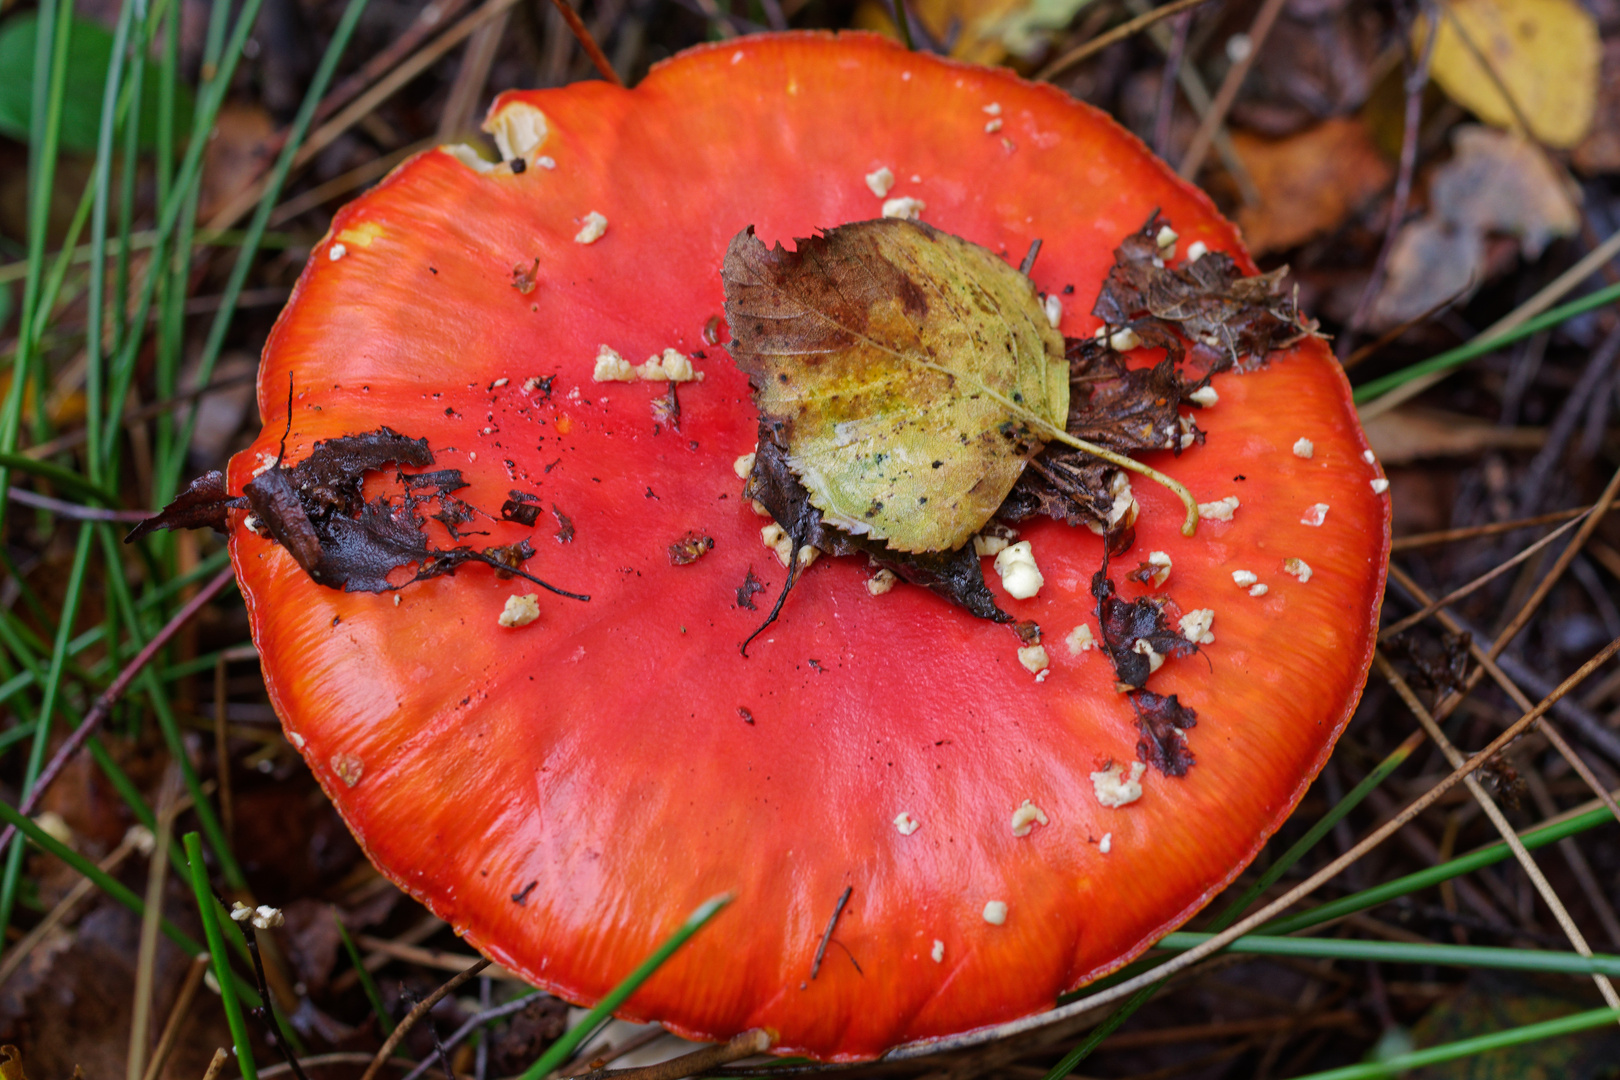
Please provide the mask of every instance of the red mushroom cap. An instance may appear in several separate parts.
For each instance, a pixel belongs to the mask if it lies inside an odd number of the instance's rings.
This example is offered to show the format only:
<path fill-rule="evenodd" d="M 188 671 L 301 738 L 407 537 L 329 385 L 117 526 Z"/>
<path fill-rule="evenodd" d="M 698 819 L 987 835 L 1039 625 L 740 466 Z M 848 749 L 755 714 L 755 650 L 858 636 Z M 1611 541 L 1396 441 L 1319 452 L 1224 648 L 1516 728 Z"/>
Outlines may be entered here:
<path fill-rule="evenodd" d="M 1233 227 L 1109 118 L 1047 86 L 903 51 L 874 36 L 793 34 L 701 47 L 659 66 L 633 91 L 595 83 L 502 96 L 490 116 L 511 162 L 488 168 L 445 149 L 419 155 L 337 216 L 268 341 L 258 387 L 265 432 L 228 473 L 237 493 L 284 446 L 291 465 L 320 440 L 387 427 L 428 443 L 436 468 L 460 468 L 481 544 L 533 543 L 526 571 L 591 598 L 583 603 L 538 591 L 540 617 L 526 627 L 497 625 L 508 597 L 537 589 L 479 564 L 381 596 L 317 586 L 284 548 L 233 521 L 231 544 L 272 698 L 286 729 L 376 865 L 489 956 L 573 1002 L 598 1000 L 707 897 L 730 891 L 736 902 L 643 986 L 623 1011 L 700 1039 L 769 1027 L 783 1050 L 842 1060 L 1029 1014 L 1131 959 L 1233 880 L 1300 799 L 1353 710 L 1371 658 L 1390 519 L 1340 368 L 1316 338 L 1212 382 L 1220 401 L 1198 414 L 1208 445 L 1147 457 L 1207 503 L 1236 495 L 1238 511 L 1181 536 L 1182 508 L 1170 492 L 1139 478 L 1136 550 L 1114 565 L 1122 596 L 1168 595 L 1182 611 L 1213 610 L 1212 643 L 1156 672 L 1148 686 L 1197 710 L 1186 776 L 1147 771 L 1135 802 L 1104 806 L 1094 775 L 1137 761 L 1138 720 L 1103 654 L 1066 645 L 1075 627 L 1099 634 L 1089 583 L 1103 556 L 1098 536 L 1043 519 L 1024 528 L 1047 584 L 1034 599 L 1012 600 L 986 572 L 1002 607 L 1045 628 L 1050 670 L 1040 681 L 1020 663 L 1012 634 L 911 585 L 871 596 L 862 559 L 825 557 L 807 571 L 747 659 L 738 653 L 785 579 L 733 467 L 755 445 L 757 417 L 746 378 L 702 335 L 722 309 L 721 259 L 732 236 L 751 223 L 768 244 L 881 212 L 865 175 L 886 166 L 929 223 L 1016 260 L 1040 237 L 1036 286 L 1062 299 L 1066 334 L 1092 334 L 1091 307 L 1121 241 L 1159 209 L 1181 236 L 1251 266 Z M 672 347 L 706 377 L 681 387 L 679 431 L 653 412 L 665 384 L 593 382 L 593 362 L 605 343 L 634 363 Z M 1173 562 L 1163 588 L 1126 581 L 1123 570 L 1158 550 Z M 495 516 L 514 491 L 536 497 L 544 512 L 531 527 Z M 675 566 L 667 549 L 691 531 L 714 541 L 696 562 Z M 812 959 L 844 890 L 852 889 L 815 980 Z M 738 604 L 750 573 L 766 586 L 755 609 Z M 595 243 L 575 240 L 591 212 L 608 222 Z M 368 491 L 399 494 L 393 472 L 375 472 Z M 1233 580 L 1243 570 L 1270 588 L 1259 596 Z"/>

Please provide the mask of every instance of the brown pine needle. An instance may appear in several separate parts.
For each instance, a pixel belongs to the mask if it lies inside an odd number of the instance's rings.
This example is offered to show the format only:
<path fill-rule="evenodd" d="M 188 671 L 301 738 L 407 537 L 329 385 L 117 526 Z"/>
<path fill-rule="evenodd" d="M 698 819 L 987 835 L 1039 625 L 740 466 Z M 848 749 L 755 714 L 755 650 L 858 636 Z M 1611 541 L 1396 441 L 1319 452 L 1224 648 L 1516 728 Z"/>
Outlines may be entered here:
<path fill-rule="evenodd" d="M 361 1080 L 373 1080 L 387 1062 L 393 1051 L 408 1032 L 442 999 L 490 965 L 491 961 L 485 958 L 457 974 L 417 1003 L 389 1035 L 362 1076 Z"/>
<path fill-rule="evenodd" d="M 1164 19 L 1204 3 L 1209 0 L 1175 0 L 1173 2 L 1154 9 L 1078 46 L 1047 65 L 1036 74 L 1035 81 L 1049 81 L 1057 75 L 1112 45 L 1131 36 Z"/>
<path fill-rule="evenodd" d="M 1283 7 L 1283 0 L 1265 0 L 1247 33 L 1248 53 L 1229 69 L 1208 111 L 1201 121 L 1177 170 L 1178 174 L 1185 179 L 1194 179 L 1201 168 L 1218 130 L 1232 106 L 1241 87 L 1258 56 Z"/>
<path fill-rule="evenodd" d="M 624 83 L 614 69 L 589 30 L 567 0 L 551 0 L 561 15 L 587 55 L 604 79 L 616 86 L 624 87 Z"/>
<path fill-rule="evenodd" d="M 1391 546 L 1392 553 L 1495 535 L 1548 524 L 1556 524 L 1580 517 L 1592 511 L 1594 507 L 1589 505 L 1545 514 L 1533 517 L 1425 533 L 1396 539 Z M 1620 508 L 1611 505 L 1610 512 Z"/>
<path fill-rule="evenodd" d="M 751 1029 L 740 1034 L 723 1044 L 707 1047 L 661 1063 L 644 1067 L 610 1071 L 597 1074 L 602 1077 L 618 1080 L 681 1080 L 706 1073 L 720 1066 L 768 1051 L 775 1041 L 766 1029 Z"/>
<path fill-rule="evenodd" d="M 1427 618 L 1441 608 L 1447 606 L 1472 593 L 1513 567 L 1524 562 L 1577 524 L 1578 518 L 1566 523 L 1495 567 L 1437 600 L 1428 601 L 1420 610 L 1400 620 L 1381 631 L 1378 636 L 1380 641 L 1386 641 Z"/>
<path fill-rule="evenodd" d="M 1574 949 L 1581 956 L 1590 958 L 1593 954 L 1589 944 L 1569 914 L 1564 904 L 1500 809 L 1473 775 L 1464 774 L 1461 781 L 1513 853 L 1521 868 L 1545 903 Z M 1465 758 L 1449 740 L 1437 722 L 1403 678 L 1380 652 L 1375 652 L 1374 661 L 1380 672 L 1395 690 L 1454 769 L 1461 769 Z M 1601 996 L 1611 1008 L 1620 1009 L 1620 996 L 1607 976 L 1595 973 L 1592 978 Z"/>

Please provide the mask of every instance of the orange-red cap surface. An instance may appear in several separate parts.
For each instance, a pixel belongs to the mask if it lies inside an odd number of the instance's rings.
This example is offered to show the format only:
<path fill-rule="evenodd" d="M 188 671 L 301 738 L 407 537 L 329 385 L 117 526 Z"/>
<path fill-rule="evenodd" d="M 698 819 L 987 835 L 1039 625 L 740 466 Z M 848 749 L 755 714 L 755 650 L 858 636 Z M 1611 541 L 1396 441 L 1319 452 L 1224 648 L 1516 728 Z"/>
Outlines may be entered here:
<path fill-rule="evenodd" d="M 491 515 L 518 490 L 544 507 L 535 527 L 481 517 L 479 545 L 532 540 L 528 572 L 592 598 L 580 604 L 476 564 L 388 595 L 348 594 L 315 585 L 282 548 L 233 522 L 232 548 L 273 700 L 289 734 L 377 866 L 491 957 L 570 1000 L 596 1001 L 709 896 L 730 891 L 736 901 L 632 997 L 623 1012 L 702 1039 L 767 1026 L 786 1050 L 843 1060 L 1028 1014 L 1134 956 L 1232 880 L 1299 799 L 1352 711 L 1369 662 L 1388 540 L 1388 509 L 1338 367 L 1316 339 L 1212 383 L 1220 401 L 1198 414 L 1208 445 L 1149 457 L 1206 503 L 1236 496 L 1236 513 L 1181 536 L 1182 508 L 1168 491 L 1138 478 L 1137 547 L 1114 565 L 1124 597 L 1162 593 L 1183 611 L 1212 610 L 1212 643 L 1154 673 L 1147 686 L 1198 711 L 1186 738 L 1197 763 L 1180 779 L 1147 770 L 1137 801 L 1105 806 L 1092 774 L 1136 761 L 1137 719 L 1099 650 L 1070 651 L 1076 627 L 1099 636 L 1089 584 L 1103 552 L 1097 535 L 1046 521 L 1024 528 L 1046 583 L 1035 599 L 1011 600 L 984 566 L 1001 606 L 1044 627 L 1051 668 L 1040 680 L 1020 663 L 1014 634 L 910 585 L 871 596 L 863 560 L 822 558 L 797 583 L 777 624 L 739 655 L 785 578 L 732 466 L 755 446 L 757 416 L 746 380 L 703 331 L 722 312 L 721 259 L 731 236 L 752 223 L 767 244 L 880 214 L 885 199 L 918 198 L 924 221 L 1018 260 L 1036 237 L 1044 241 L 1032 278 L 1063 302 L 1062 332 L 1082 336 L 1116 245 L 1158 208 L 1181 236 L 1249 263 L 1234 229 L 1110 119 L 1051 88 L 906 52 L 872 36 L 782 35 L 699 48 L 659 66 L 633 91 L 591 83 L 501 97 L 491 123 L 522 170 L 436 150 L 417 157 L 336 216 L 269 340 L 259 382 L 265 433 L 229 470 L 234 492 L 278 449 L 294 384 L 287 462 L 302 460 L 314 441 L 386 427 L 427 441 L 439 468 L 459 468 L 471 485 L 455 494 Z M 706 377 L 681 386 L 679 431 L 653 411 L 666 383 L 594 383 L 593 362 L 604 343 L 635 364 L 673 347 Z M 1123 574 L 1153 550 L 1172 559 L 1165 585 L 1145 590 Z M 540 618 L 523 627 L 497 625 L 508 596 L 539 592 Z M 693 529 L 715 543 L 697 562 L 673 566 L 667 548 Z M 812 958 L 844 889 L 852 890 L 816 979 Z M 1027 799 L 1046 819 L 1015 836 L 1011 819 Z M 738 599 L 750 571 L 767 587 L 748 609 Z M 865 177 L 886 167 L 895 183 L 881 198 Z M 576 240 L 594 212 L 607 220 L 595 242 Z"/>

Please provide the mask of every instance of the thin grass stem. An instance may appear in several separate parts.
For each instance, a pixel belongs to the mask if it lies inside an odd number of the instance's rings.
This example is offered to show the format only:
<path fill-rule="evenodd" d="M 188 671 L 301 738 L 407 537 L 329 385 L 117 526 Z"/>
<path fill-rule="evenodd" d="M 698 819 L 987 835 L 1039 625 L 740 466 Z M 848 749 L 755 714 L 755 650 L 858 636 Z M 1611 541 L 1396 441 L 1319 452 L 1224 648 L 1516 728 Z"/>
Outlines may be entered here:
<path fill-rule="evenodd" d="M 42 699 L 36 717 L 35 728 L 24 773 L 22 795 L 26 799 L 31 793 L 42 768 L 51 730 L 51 718 L 60 689 L 67 656 L 66 644 L 83 594 L 93 525 L 80 525 L 78 541 L 66 585 L 61 615 L 56 630 L 56 642 L 44 678 Z M 22 845 L 15 845 L 7 855 L 3 876 L 0 880 L 0 934 L 9 926 L 22 865 Z"/>
<path fill-rule="evenodd" d="M 1620 1019 L 1620 1009 L 1603 1008 L 1580 1013 L 1558 1019 L 1506 1030 L 1395 1056 L 1380 1062 L 1372 1062 L 1309 1074 L 1297 1080 L 1375 1080 L 1397 1077 L 1413 1069 L 1474 1056 L 1488 1052 L 1578 1033 L 1611 1024 Z"/>
<path fill-rule="evenodd" d="M 1362 385 L 1355 390 L 1353 397 L 1357 404 L 1368 402 L 1421 376 L 1446 371 L 1512 343 L 1557 326 L 1575 316 L 1620 300 L 1620 283 L 1598 290 L 1579 299 L 1552 309 L 1505 332 L 1494 336 L 1482 335 L 1467 343 L 1433 357 Z"/>
<path fill-rule="evenodd" d="M 354 968 L 357 978 L 378 1022 L 380 1033 L 386 1036 L 393 1031 L 394 1025 L 375 981 L 365 965 L 364 960 L 335 907 L 331 912 L 342 942 Z"/>
<path fill-rule="evenodd" d="M 1249 935 L 1238 939 L 1223 951 L 1241 954 L 1464 967 L 1474 967 L 1586 976 L 1595 975 L 1620 976 L 1620 955 L 1596 954 L 1589 958 L 1574 953 L 1559 951 L 1346 939 L 1283 937 L 1270 935 Z M 1211 934 L 1174 932 L 1162 939 L 1155 947 L 1169 951 L 1186 951 L 1208 940 Z"/>
<path fill-rule="evenodd" d="M 251 1040 L 246 1026 L 241 1003 L 236 993 L 235 974 L 231 967 L 220 925 L 218 903 L 213 894 L 204 862 L 199 833 L 186 833 L 183 841 L 193 887 L 207 942 L 207 950 L 211 956 L 223 1006 L 234 1044 L 235 1054 L 243 1080 L 257 1080 L 257 1072 L 252 1052 Z"/>
<path fill-rule="evenodd" d="M 238 254 L 199 360 L 196 378 L 200 385 L 210 380 L 236 309 L 236 304 L 283 186 L 340 59 L 369 0 L 349 0 L 306 93 L 239 248 Z M 167 474 L 153 478 L 157 502 L 166 502 L 177 486 L 182 458 L 178 452 L 169 457 Z M 187 446 L 199 415 L 199 410 L 192 410 L 173 443 L 176 448 Z"/>

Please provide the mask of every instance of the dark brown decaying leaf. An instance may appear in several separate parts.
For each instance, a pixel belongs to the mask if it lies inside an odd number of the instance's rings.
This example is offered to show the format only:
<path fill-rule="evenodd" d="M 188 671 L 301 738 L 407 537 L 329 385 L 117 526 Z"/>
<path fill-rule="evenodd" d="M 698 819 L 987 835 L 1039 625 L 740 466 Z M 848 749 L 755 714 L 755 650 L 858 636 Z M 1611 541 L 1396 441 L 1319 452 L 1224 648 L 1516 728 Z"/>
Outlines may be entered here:
<path fill-rule="evenodd" d="M 534 527 L 542 510 L 538 496 L 516 490 L 509 491 L 510 498 L 504 502 L 501 508 L 501 519 L 515 522 L 525 527 Z"/>
<path fill-rule="evenodd" d="M 427 519 L 418 511 L 425 502 L 436 501 L 438 510 L 430 515 L 459 540 L 458 527 L 476 519 L 476 509 L 450 494 L 468 485 L 458 469 L 395 475 L 403 494 L 396 500 L 381 495 L 367 502 L 361 490 L 366 476 L 392 466 L 427 467 L 435 461 L 425 439 L 411 439 L 385 427 L 372 432 L 316 442 L 305 460 L 289 468 L 277 461 L 244 485 L 245 500 L 258 522 L 318 584 L 346 591 L 387 592 L 413 582 L 453 573 L 469 561 L 487 565 L 503 576 L 519 575 L 551 591 L 581 599 L 522 571 L 521 565 L 535 554 L 528 541 L 477 549 L 465 546 L 433 548 L 422 531 Z M 243 503 L 226 495 L 223 476 L 216 473 L 199 478 L 158 516 L 136 527 L 131 540 L 154 529 L 224 522 L 224 512 Z M 503 507 L 503 518 L 521 521 L 530 498 L 517 492 Z M 390 574 L 413 567 L 415 571 L 399 585 L 390 584 Z"/>
<path fill-rule="evenodd" d="M 229 496 L 223 471 L 213 470 L 198 476 L 157 515 L 137 524 L 125 538 L 126 543 L 132 542 L 154 531 L 208 527 L 220 532 L 227 531 L 227 510 L 244 505 L 243 500 Z"/>
<path fill-rule="evenodd" d="M 1301 318 L 1282 282 L 1286 268 L 1250 277 L 1244 277 L 1228 254 L 1212 251 L 1178 269 L 1163 265 L 1156 237 L 1167 222 L 1156 214 L 1140 230 L 1126 238 L 1116 250 L 1115 261 L 1092 312 L 1111 327 L 1131 326 L 1142 335 L 1146 319 L 1156 320 L 1178 331 L 1193 343 L 1193 361 L 1203 361 L 1217 372 L 1246 358 L 1262 359 L 1271 351 L 1288 347 L 1315 331 L 1315 323 Z"/>
<path fill-rule="evenodd" d="M 1162 696 L 1147 690 L 1138 690 L 1129 695 L 1138 718 L 1138 725 L 1142 735 L 1137 747 L 1138 758 L 1168 776 L 1182 777 L 1196 761 L 1181 732 L 1196 725 L 1196 712 L 1180 704 L 1176 695 Z"/>
<path fill-rule="evenodd" d="M 1112 661 L 1121 688 L 1140 689 L 1155 668 L 1153 655 L 1165 660 L 1187 656 L 1197 651 L 1196 644 L 1186 639 L 1171 622 L 1166 611 L 1166 601 L 1158 597 L 1143 597 L 1130 602 L 1120 599 L 1110 578 L 1106 562 L 1093 576 L 1091 591 L 1097 602 L 1096 613 L 1102 634 L 1102 648 Z"/>
<path fill-rule="evenodd" d="M 1177 631 L 1167 611 L 1168 601 L 1158 597 L 1143 597 L 1130 602 L 1120 599 L 1108 573 L 1108 556 L 1093 577 L 1091 591 L 1097 602 L 1096 612 L 1103 638 L 1101 647 L 1115 668 L 1117 688 L 1129 696 L 1142 736 L 1137 746 L 1138 758 L 1168 776 L 1183 776 L 1196 761 L 1180 732 L 1197 724 L 1195 710 L 1181 704 L 1175 695 L 1163 696 L 1142 688 L 1156 667 L 1155 656 L 1162 661 L 1196 654 L 1197 646 Z"/>

